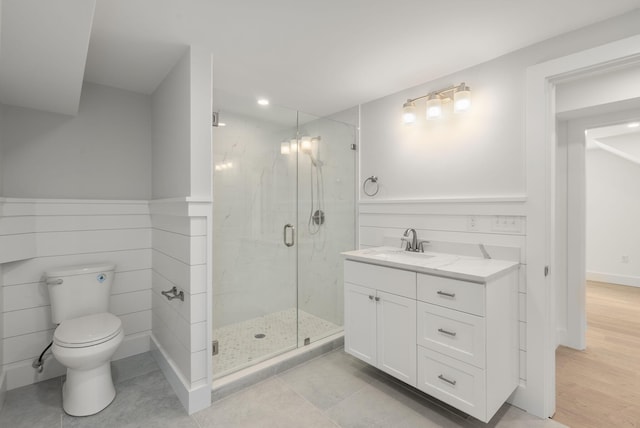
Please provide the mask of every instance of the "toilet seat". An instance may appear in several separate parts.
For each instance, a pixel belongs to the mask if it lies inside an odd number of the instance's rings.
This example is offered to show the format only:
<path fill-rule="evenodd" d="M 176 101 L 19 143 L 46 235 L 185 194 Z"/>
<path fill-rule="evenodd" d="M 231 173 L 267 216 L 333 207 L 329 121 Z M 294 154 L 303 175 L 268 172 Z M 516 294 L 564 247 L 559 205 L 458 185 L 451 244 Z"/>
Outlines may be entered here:
<path fill-rule="evenodd" d="M 104 312 L 62 321 L 56 329 L 54 333 L 54 343 L 59 346 L 69 348 L 82 348 L 97 345 L 108 341 L 118 335 L 122 330 L 122 323 L 120 319 L 113 314 Z"/>

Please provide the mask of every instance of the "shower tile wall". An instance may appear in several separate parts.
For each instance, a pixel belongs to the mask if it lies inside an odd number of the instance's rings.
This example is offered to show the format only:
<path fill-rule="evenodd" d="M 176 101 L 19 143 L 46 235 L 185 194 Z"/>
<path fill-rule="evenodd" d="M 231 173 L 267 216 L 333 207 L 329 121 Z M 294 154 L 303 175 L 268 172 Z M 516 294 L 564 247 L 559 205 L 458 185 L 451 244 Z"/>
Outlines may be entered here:
<path fill-rule="evenodd" d="M 354 180 L 355 154 L 350 145 L 355 142 L 355 131 L 354 127 L 326 119 L 318 119 L 305 122 L 301 117 L 300 135 L 321 136 L 317 153 L 314 149 L 314 155 L 322 164 L 325 222 L 316 235 L 311 234 L 308 227 L 311 202 L 311 180 L 310 171 L 313 167 L 308 156 L 301 154 L 299 165 L 299 212 L 299 269 L 298 273 L 299 283 L 298 295 L 300 309 L 337 325 L 343 326 L 343 268 L 341 252 L 353 249 L 355 244 L 355 225 Z"/>
<path fill-rule="evenodd" d="M 294 137 L 295 111 L 279 125 L 221 111 L 221 117 L 228 126 L 214 129 L 213 157 L 214 165 L 231 164 L 230 168 L 214 169 L 213 237 L 213 255 L 214 259 L 213 278 L 213 324 L 216 328 L 296 306 L 295 283 L 295 250 L 282 244 L 282 228 L 285 223 L 295 223 L 295 163 L 293 159 L 280 154 L 280 141 Z M 287 259 L 287 263 L 275 262 Z"/>
<path fill-rule="evenodd" d="M 219 327 L 291 308 L 296 306 L 295 247 L 289 248 L 282 243 L 283 224 L 296 224 L 296 154 L 280 154 L 280 143 L 296 136 L 296 113 L 277 123 L 268 123 L 252 118 L 221 112 L 221 117 L 228 126 L 214 130 L 214 164 L 220 165 L 230 162 L 232 166 L 214 171 L 214 327 Z M 349 147 L 354 141 L 354 127 L 323 119 L 306 120 L 301 118 L 300 135 L 321 136 L 318 158 L 322 161 L 325 188 L 324 207 L 326 222 L 318 234 L 311 236 L 307 228 L 310 205 L 310 159 L 300 152 L 299 181 L 298 273 L 300 282 L 298 293 L 300 309 L 338 325 L 342 325 L 342 260 L 339 253 L 354 246 L 354 153 Z"/>

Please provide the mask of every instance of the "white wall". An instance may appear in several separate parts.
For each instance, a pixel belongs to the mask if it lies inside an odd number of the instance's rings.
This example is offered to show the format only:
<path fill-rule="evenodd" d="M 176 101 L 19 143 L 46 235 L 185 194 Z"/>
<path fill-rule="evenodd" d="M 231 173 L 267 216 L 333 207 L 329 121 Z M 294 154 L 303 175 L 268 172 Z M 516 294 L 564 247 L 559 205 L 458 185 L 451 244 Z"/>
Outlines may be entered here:
<path fill-rule="evenodd" d="M 151 194 L 151 151 L 150 100 L 148 96 L 94 84 L 84 83 L 78 115 L 73 117 L 15 107 L 4 106 L 4 111 L 2 159 L 3 195 L 7 197 L 46 198 L 133 199 L 148 199 Z"/>
<path fill-rule="evenodd" d="M 187 50 L 152 95 L 152 129 L 153 139 L 152 170 L 153 184 L 152 189 L 153 199 L 176 197 L 190 195 L 190 140 L 191 136 L 190 113 L 190 50 Z"/>
<path fill-rule="evenodd" d="M 2 307 L 2 343 L 0 360 L 10 389 L 62 374 L 64 369 L 52 358 L 48 358 L 43 374 L 37 375 L 30 364 L 50 341 L 54 327 L 51 323 L 48 293 L 42 279 L 44 270 L 55 267 L 108 261 L 117 263 L 117 272 L 111 299 L 111 310 L 122 319 L 126 336 L 125 341 L 115 355 L 116 359 L 149 350 L 149 335 L 151 328 L 151 242 L 150 218 L 146 199 L 151 196 L 151 150 L 150 97 L 100 85 L 84 84 L 79 113 L 74 117 L 3 105 L 0 126 L 0 171 L 2 187 L 1 195 L 11 197 L 3 200 L 0 221 L 0 250 Z"/>
<path fill-rule="evenodd" d="M 379 176 L 381 192 L 373 199 L 360 193 L 360 245 L 379 245 L 389 239 L 397 240 L 404 227 L 419 227 L 421 236 L 437 241 L 465 243 L 486 242 L 494 245 L 524 249 L 523 242 L 515 243 L 498 227 L 490 226 L 506 216 L 515 216 L 516 222 L 526 223 L 524 204 L 514 211 L 510 201 L 526 201 L 525 172 L 525 93 L 526 71 L 529 66 L 615 40 L 637 34 L 640 27 L 640 10 L 621 17 L 578 30 L 402 92 L 363 105 L 361 109 L 361 156 L 360 185 L 367 176 Z M 420 105 L 419 119 L 412 127 L 401 124 L 402 104 L 408 99 L 463 81 L 472 88 L 473 109 L 463 116 L 449 116 L 437 122 L 423 120 L 424 104 Z M 529 371 L 528 364 L 526 330 L 537 326 L 527 326 L 525 276 L 521 274 L 521 351 L 521 380 L 531 379 L 542 374 Z M 521 382 L 521 389 L 514 399 L 516 403 L 526 409 L 535 405 L 538 398 L 526 393 L 526 382 Z M 471 215 L 481 216 L 483 234 L 468 226 Z M 527 255 L 523 253 L 522 272 L 526 269 Z M 430 216 L 443 216 L 435 220 Z"/>
<path fill-rule="evenodd" d="M 587 219 L 586 236 L 587 240 L 586 253 L 587 278 L 602 281 L 628 285 L 640 286 L 640 229 L 637 224 L 640 217 L 640 201 L 637 196 L 637 190 L 640 183 L 640 165 L 631 162 L 599 149 L 587 150 L 586 157 Z M 622 260 L 623 256 L 629 257 L 627 263 Z"/>
<path fill-rule="evenodd" d="M 152 129 L 153 141 L 152 162 L 153 186 L 151 206 L 153 237 L 152 241 L 153 289 L 152 309 L 153 317 L 152 349 L 161 368 L 188 412 L 192 413 L 210 405 L 211 367 L 210 323 L 206 322 L 211 313 L 211 305 L 207 297 L 211 291 L 211 266 L 207 261 L 211 254 L 211 75 L 210 54 L 201 49 L 190 47 L 152 95 Z M 177 299 L 169 301 L 160 292 L 169 290 L 174 286 L 185 294 L 184 302 Z"/>
<path fill-rule="evenodd" d="M 577 111 L 589 110 L 602 105 L 640 97 L 640 87 L 636 84 L 640 78 L 640 66 L 632 66 L 597 74 L 558 85 L 556 89 L 556 113 L 561 116 L 566 114 L 575 115 Z"/>
<path fill-rule="evenodd" d="M 523 194 L 525 190 L 524 155 L 524 96 L 526 68 L 531 65 L 637 33 L 640 25 L 640 9 L 616 19 L 603 22 L 526 48 L 488 62 L 410 89 L 364 104 L 362 108 L 361 136 L 362 140 L 360 184 L 365 176 L 379 176 L 381 189 L 377 199 L 405 199 L 431 197 L 457 197 Z M 402 105 L 406 100 L 464 80 L 472 89 L 473 108 L 466 114 L 427 122 L 424 118 L 424 101 L 419 105 L 418 121 L 410 127 L 401 122 Z"/>
<path fill-rule="evenodd" d="M 6 379 L 4 369 L 3 345 L 3 341 L 0 339 L 0 411 L 1 411 L 5 400 L 6 392 Z M 2 269 L 4 265 L 0 264 L 0 307 L 4 306 L 3 299 L 4 293 L 2 280 L 3 274 Z M 0 317 L 0 332 L 4 330 L 4 324 L 3 317 Z"/>
<path fill-rule="evenodd" d="M 112 262 L 117 265 L 109 309 L 122 319 L 125 339 L 113 358 L 117 359 L 149 350 L 149 334 L 151 327 L 151 235 L 148 205 L 146 201 L 47 200 L 8 198 L 3 203 L 3 216 L 0 220 L 0 235 L 18 237 L 33 235 L 37 245 L 31 249 L 32 253 L 23 255 L 23 259 L 2 264 L 3 303 L 2 307 L 3 367 L 7 377 L 7 387 L 11 389 L 62 374 L 65 370 L 52 358 L 47 358 L 44 373 L 36 374 L 30 363 L 50 342 L 55 327 L 52 323 L 48 293 L 43 277 L 44 271 L 57 267 L 93 263 Z"/>
<path fill-rule="evenodd" d="M 5 107 L 0 103 L 0 198 L 4 196 L 3 189 L 3 145 L 4 123 L 4 111 Z"/>
<path fill-rule="evenodd" d="M 212 196 L 212 166 L 211 162 L 212 156 L 212 59 L 211 54 L 207 49 L 197 46 L 190 46 L 190 53 L 191 64 L 190 69 L 190 152 L 190 196 L 195 198 L 211 200 Z"/>

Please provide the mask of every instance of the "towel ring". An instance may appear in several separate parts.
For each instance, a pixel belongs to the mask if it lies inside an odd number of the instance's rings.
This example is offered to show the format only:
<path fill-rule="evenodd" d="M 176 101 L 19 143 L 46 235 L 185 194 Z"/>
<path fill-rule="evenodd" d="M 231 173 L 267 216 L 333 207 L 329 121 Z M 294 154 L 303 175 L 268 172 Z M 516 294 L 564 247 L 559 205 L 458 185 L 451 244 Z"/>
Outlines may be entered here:
<path fill-rule="evenodd" d="M 374 176 L 370 176 L 363 182 L 362 189 L 365 194 L 370 197 L 374 196 L 379 192 L 379 188 L 378 177 Z M 375 189 L 376 190 L 371 193 L 367 192 L 366 187 L 366 186 L 368 182 L 375 184 Z"/>

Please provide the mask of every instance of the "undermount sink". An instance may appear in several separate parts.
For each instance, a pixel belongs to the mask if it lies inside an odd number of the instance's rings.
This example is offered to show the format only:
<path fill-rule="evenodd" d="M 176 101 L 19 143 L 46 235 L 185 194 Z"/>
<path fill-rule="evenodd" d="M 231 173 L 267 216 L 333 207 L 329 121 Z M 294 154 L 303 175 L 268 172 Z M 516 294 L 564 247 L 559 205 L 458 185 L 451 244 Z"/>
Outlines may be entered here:
<path fill-rule="evenodd" d="M 435 255 L 418 252 L 408 251 L 401 248 L 396 249 L 390 248 L 374 248 L 376 249 L 366 250 L 362 251 L 362 254 L 367 256 L 374 257 L 387 260 L 406 260 L 407 258 L 415 260 L 425 260 L 436 256 Z"/>

